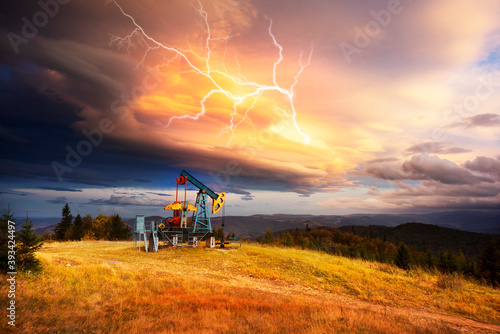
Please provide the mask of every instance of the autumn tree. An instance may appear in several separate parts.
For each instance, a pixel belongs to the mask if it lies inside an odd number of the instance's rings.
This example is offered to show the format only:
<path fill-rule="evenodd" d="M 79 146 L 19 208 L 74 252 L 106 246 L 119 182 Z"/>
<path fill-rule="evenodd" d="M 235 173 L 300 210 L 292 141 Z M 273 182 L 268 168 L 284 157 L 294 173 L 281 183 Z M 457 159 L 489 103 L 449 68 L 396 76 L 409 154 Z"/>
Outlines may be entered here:
<path fill-rule="evenodd" d="M 286 233 L 284 238 L 283 245 L 287 247 L 291 247 L 295 245 L 292 235 L 290 233 Z"/>
<path fill-rule="evenodd" d="M 108 223 L 109 217 L 102 214 L 99 214 L 92 222 L 92 231 L 95 238 L 96 239 L 100 240 L 101 239 L 105 239 L 107 235 L 106 234 L 106 226 Z"/>

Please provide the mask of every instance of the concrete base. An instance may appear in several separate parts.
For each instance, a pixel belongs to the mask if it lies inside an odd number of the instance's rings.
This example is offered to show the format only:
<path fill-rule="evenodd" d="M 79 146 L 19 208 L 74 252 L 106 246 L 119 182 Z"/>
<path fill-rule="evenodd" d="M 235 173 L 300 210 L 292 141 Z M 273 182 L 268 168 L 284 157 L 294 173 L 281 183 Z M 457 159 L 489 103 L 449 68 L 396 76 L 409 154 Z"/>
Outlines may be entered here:
<path fill-rule="evenodd" d="M 215 248 L 215 237 L 211 236 L 213 237 L 206 237 L 206 247 L 209 248 Z"/>
<path fill-rule="evenodd" d="M 177 246 L 178 244 L 178 238 L 177 236 L 173 236 L 172 239 L 171 246 Z"/>

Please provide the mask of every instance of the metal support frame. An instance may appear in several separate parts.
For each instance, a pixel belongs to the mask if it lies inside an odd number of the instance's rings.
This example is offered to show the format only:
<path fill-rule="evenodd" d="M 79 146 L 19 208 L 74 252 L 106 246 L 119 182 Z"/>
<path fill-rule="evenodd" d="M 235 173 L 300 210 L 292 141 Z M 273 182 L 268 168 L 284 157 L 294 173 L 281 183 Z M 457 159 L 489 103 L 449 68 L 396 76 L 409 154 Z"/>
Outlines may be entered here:
<path fill-rule="evenodd" d="M 158 233 L 158 226 L 157 222 L 153 221 L 149 222 L 149 230 L 147 227 L 147 222 L 145 222 L 145 215 L 137 215 L 135 224 L 134 229 L 133 241 L 134 243 L 134 249 L 138 248 L 140 251 L 140 245 L 141 239 L 143 239 L 146 252 L 151 251 L 155 252 L 158 251 L 158 240 L 159 242 Z"/>
<path fill-rule="evenodd" d="M 208 203 L 208 196 L 204 191 L 200 191 L 197 195 L 196 204 L 197 211 L 193 211 L 193 233 L 199 232 L 208 233 L 212 233 L 212 230 L 210 218 L 210 213 Z"/>

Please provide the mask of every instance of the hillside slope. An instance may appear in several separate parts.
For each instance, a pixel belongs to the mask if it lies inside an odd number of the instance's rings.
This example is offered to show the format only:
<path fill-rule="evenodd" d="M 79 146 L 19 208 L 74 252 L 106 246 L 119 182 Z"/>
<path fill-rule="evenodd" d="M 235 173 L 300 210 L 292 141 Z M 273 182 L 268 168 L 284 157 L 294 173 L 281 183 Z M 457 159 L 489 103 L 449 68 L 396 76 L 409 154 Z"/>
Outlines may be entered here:
<path fill-rule="evenodd" d="M 436 254 L 443 251 L 451 250 L 458 254 L 461 250 L 468 258 L 477 259 L 481 250 L 488 242 L 494 238 L 493 235 L 463 231 L 429 224 L 417 223 L 406 223 L 395 227 L 375 226 L 343 226 L 338 228 L 341 232 L 346 233 L 353 232 L 358 235 L 368 237 L 374 237 L 391 242 L 397 245 L 402 242 L 409 246 L 415 246 L 418 250 L 423 251 L 429 250 Z"/>
<path fill-rule="evenodd" d="M 90 242 L 47 243 L 38 254 L 45 268 L 43 273 L 36 275 L 19 275 L 18 280 L 23 292 L 18 298 L 19 305 L 17 333 L 54 332 L 105 332 L 122 333 L 141 332 L 176 333 L 398 333 L 458 333 L 462 331 L 478 333 L 492 333 L 500 331 L 500 291 L 475 284 L 460 278 L 439 276 L 419 271 L 405 272 L 391 265 L 348 259 L 317 252 L 246 244 L 242 247 L 224 250 L 200 248 L 163 248 L 157 254 L 134 251 L 131 242 Z M 3 283 L 0 299 L 5 304 L 7 286 Z M 443 287 L 443 281 L 453 282 L 452 288 Z"/>

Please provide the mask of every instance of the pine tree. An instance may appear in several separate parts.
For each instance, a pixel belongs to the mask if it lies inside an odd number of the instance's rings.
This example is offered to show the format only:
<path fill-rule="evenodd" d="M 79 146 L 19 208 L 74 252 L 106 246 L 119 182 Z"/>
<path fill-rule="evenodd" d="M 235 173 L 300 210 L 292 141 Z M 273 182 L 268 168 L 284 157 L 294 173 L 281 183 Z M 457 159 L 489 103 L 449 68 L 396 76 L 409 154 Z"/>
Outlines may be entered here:
<path fill-rule="evenodd" d="M 88 214 L 83 217 L 82 221 L 83 237 L 86 240 L 90 240 L 95 239 L 94 226 L 94 221 L 91 215 L 89 214 Z"/>
<path fill-rule="evenodd" d="M 106 235 L 108 240 L 125 240 L 129 238 L 131 234 L 130 228 L 126 225 L 124 223 L 120 216 L 118 214 L 110 216 L 106 225 Z"/>
<path fill-rule="evenodd" d="M 2 217 L 0 220 L 0 272 L 8 272 L 9 270 L 8 266 L 8 262 L 9 240 L 10 240 L 8 230 L 9 232 L 9 226 L 8 221 L 13 221 L 13 214 L 10 208 L 10 203 L 7 208 L 3 212 Z"/>
<path fill-rule="evenodd" d="M 17 256 L 17 262 L 19 270 L 34 270 L 39 269 L 40 265 L 40 261 L 36 258 L 35 254 L 42 246 L 42 242 L 39 236 L 35 233 L 32 222 L 29 219 L 27 214 L 25 221 L 22 226 L 22 228 L 17 234 L 17 240 L 18 246 L 16 254 Z"/>
<path fill-rule="evenodd" d="M 79 213 L 77 215 L 74 220 L 72 228 L 72 239 L 75 240 L 81 240 L 84 236 L 83 224 L 83 220 Z"/>
<path fill-rule="evenodd" d="M 411 254 L 409 249 L 403 242 L 398 248 L 398 252 L 395 261 L 396 266 L 400 268 L 405 270 L 409 270 L 412 263 L 413 262 Z"/>
<path fill-rule="evenodd" d="M 497 242 L 497 245 L 490 241 L 482 250 L 480 254 L 478 266 L 479 274 L 480 276 L 493 286 L 500 286 L 500 241 Z"/>
<path fill-rule="evenodd" d="M 427 250 L 425 254 L 425 260 L 424 258 L 425 267 L 431 269 L 435 267 L 436 267 L 437 261 L 436 257 L 433 254 L 430 250 Z"/>
<path fill-rule="evenodd" d="M 73 217 L 70 210 L 68 203 L 66 203 L 62 210 L 62 218 L 60 222 L 55 226 L 54 231 L 56 240 L 67 240 L 67 233 L 70 229 L 72 224 Z"/>
<path fill-rule="evenodd" d="M 271 229 L 268 229 L 265 234 L 261 241 L 262 244 L 274 244 L 274 235 Z"/>
<path fill-rule="evenodd" d="M 438 261 L 438 268 L 443 272 L 451 273 L 452 272 L 458 271 L 459 267 L 458 265 L 457 258 L 454 252 L 450 250 L 449 250 L 445 252 L 441 252 Z"/>

